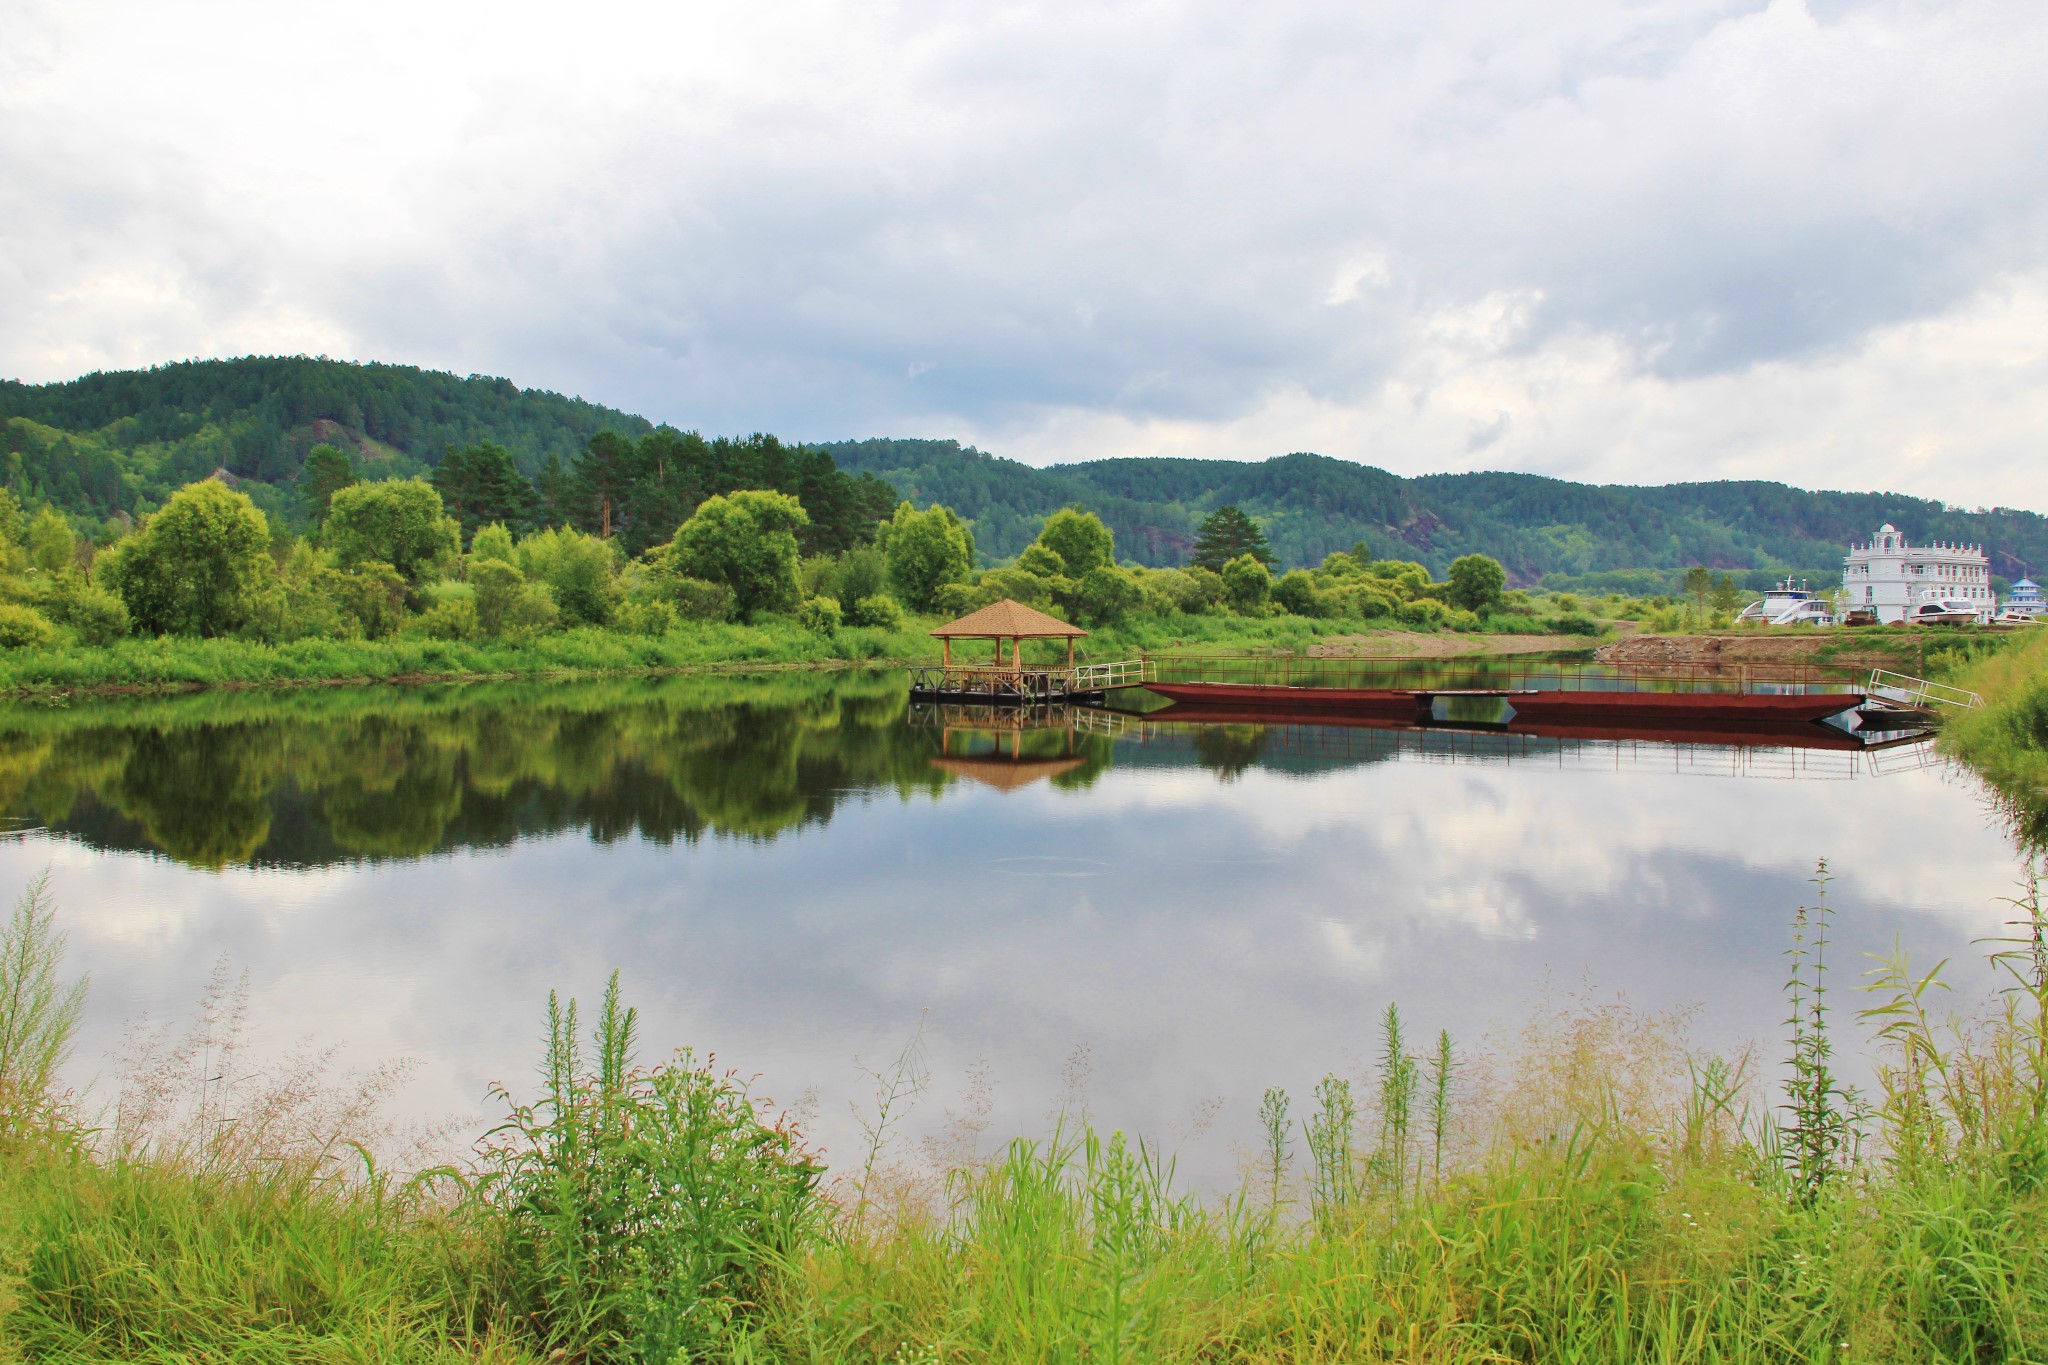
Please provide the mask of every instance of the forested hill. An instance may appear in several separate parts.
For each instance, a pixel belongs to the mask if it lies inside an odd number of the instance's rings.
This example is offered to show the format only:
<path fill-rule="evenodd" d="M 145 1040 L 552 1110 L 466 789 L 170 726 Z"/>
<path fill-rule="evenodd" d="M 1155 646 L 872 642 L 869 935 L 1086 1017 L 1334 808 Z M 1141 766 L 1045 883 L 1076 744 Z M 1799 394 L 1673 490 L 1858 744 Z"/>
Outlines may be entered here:
<path fill-rule="evenodd" d="M 2001 577 L 2048 568 L 2048 520 L 2027 511 L 1966 512 L 1901 494 L 1808 492 L 1769 482 L 1723 482 L 1644 487 L 1587 485 L 1529 475 L 1494 473 L 1401 478 L 1384 470 L 1306 453 L 1255 462 L 1125 457 L 1039 469 L 947 441 L 878 439 L 821 446 L 846 473 L 873 473 L 919 504 L 945 503 L 970 518 L 984 559 L 1007 559 L 1029 543 L 1046 513 L 1074 503 L 1098 512 L 1115 530 L 1119 554 L 1154 566 L 1185 563 L 1202 517 L 1231 503 L 1259 518 L 1283 566 L 1310 564 L 1364 539 L 1378 555 L 1420 560 L 1440 574 L 1457 555 L 1478 550 L 1502 560 L 1518 584 L 1541 580 L 1661 591 L 1675 571 L 1694 564 L 1747 572 L 1753 586 L 1782 571 L 1829 579 L 1839 571 L 1842 547 L 1890 520 L 1917 540 L 1950 539 L 1985 543 Z M 490 440 L 506 448 L 529 480 L 554 458 L 573 468 L 594 434 L 607 428 L 639 438 L 654 429 L 645 418 L 496 378 L 299 357 L 185 362 L 40 386 L 0 380 L 0 481 L 30 507 L 47 502 L 83 521 L 149 511 L 178 487 L 224 468 L 264 508 L 293 523 L 303 516 L 296 486 L 307 451 L 321 443 L 343 446 L 368 478 L 427 473 L 448 450 Z M 741 454 L 776 443 L 757 438 L 731 446 Z M 860 506 L 888 494 L 868 484 Z"/>
<path fill-rule="evenodd" d="M 1203 515 L 1224 504 L 1237 504 L 1260 521 L 1283 565 L 1304 565 L 1365 539 L 1377 556 L 1419 559 L 1440 574 L 1455 556 L 1477 550 L 1503 561 L 1517 582 L 1586 580 L 1586 585 L 1662 590 L 1673 571 L 1695 564 L 1748 572 L 1752 587 L 1788 570 L 1821 580 L 1838 576 L 1845 547 L 1889 520 L 1915 539 L 1984 543 L 2000 577 L 2048 567 L 2048 518 L 2013 509 L 1967 512 L 1925 499 L 1890 493 L 1808 492 L 1772 482 L 1728 481 L 1643 487 L 1590 485 L 1526 474 L 1482 473 L 1401 478 L 1384 470 L 1311 454 L 1291 454 L 1255 463 L 1192 459 L 1126 458 L 1035 468 L 947 441 L 871 440 L 827 444 L 841 468 L 878 475 L 916 502 L 944 502 L 973 519 L 981 551 L 998 558 L 1020 551 L 1045 513 L 1070 503 L 1084 504 L 1112 525 L 1120 553 L 1154 565 L 1184 563 Z"/>
<path fill-rule="evenodd" d="M 290 490 L 310 449 L 321 442 L 342 446 L 369 476 L 424 474 L 448 449 L 488 440 L 508 448 L 523 473 L 536 476 L 550 454 L 570 463 L 596 431 L 609 428 L 637 436 L 652 429 L 647 419 L 549 392 L 521 389 L 505 378 L 454 375 L 404 366 L 286 357 L 172 363 L 147 370 L 95 373 L 70 382 L 35 386 L 0 380 L 0 428 L 4 428 L 5 482 L 30 504 L 47 501 L 74 515 L 103 518 L 153 507 L 177 487 L 226 468 L 265 509 L 286 512 L 293 506 Z"/>

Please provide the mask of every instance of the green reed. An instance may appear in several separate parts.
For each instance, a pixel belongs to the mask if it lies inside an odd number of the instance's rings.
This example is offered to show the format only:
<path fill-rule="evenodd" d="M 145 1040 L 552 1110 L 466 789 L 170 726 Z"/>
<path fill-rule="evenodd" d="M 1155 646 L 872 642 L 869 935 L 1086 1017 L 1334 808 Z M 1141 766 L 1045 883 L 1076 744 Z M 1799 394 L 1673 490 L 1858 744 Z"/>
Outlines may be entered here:
<path fill-rule="evenodd" d="M 1411 1055 L 1398 1009 L 1380 1018 L 1374 1113 L 1362 1116 L 1350 1080 L 1326 1076 L 1304 1121 L 1279 1089 L 1265 1092 L 1244 1190 L 1220 1200 L 1178 1192 L 1169 1155 L 1066 1110 L 1046 1139 L 1016 1139 L 997 1156 L 857 1194 L 888 1217 L 832 1209 L 804 1148 L 732 1074 L 682 1052 L 654 1066 L 635 1062 L 638 1021 L 612 985 L 587 1031 L 573 1001 L 550 1002 L 537 1098 L 505 1097 L 509 1118 L 473 1160 L 399 1179 L 341 1127 L 263 1124 L 242 1098 L 208 1128 L 211 1156 L 175 1141 L 113 1143 L 85 1128 L 9 1127 L 0 1174 L 0 1360 L 970 1362 L 1977 1362 L 2043 1360 L 2048 1317 L 2048 928 L 2033 883 L 2016 896 L 2013 928 L 1987 946 L 2005 989 L 1983 1009 L 1950 1016 L 1940 971 L 1879 962 L 1864 986 L 1878 1082 L 1866 1105 L 1851 1104 L 1836 1083 L 1826 989 L 1829 887 L 1812 906 L 1795 917 L 1783 1107 L 1751 1085 L 1748 1061 L 1698 1054 L 1664 1020 L 1602 1008 L 1542 1016 L 1518 1045 L 1473 1060 L 1441 1033 L 1424 1057 Z M 1306 1209 L 1289 1203 L 1295 1122 L 1307 1146 Z"/>

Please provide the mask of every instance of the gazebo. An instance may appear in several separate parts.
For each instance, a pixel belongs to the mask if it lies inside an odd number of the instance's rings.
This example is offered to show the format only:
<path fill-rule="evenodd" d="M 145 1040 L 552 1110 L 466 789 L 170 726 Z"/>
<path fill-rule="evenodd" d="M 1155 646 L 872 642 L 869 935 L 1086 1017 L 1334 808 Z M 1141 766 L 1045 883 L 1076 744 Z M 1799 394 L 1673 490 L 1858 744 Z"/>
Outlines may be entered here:
<path fill-rule="evenodd" d="M 1005 598 L 934 629 L 929 634 L 942 640 L 943 666 L 949 670 L 953 667 L 951 647 L 955 639 L 985 639 L 994 641 L 994 669 L 1005 668 L 1004 641 L 1011 641 L 1009 668 L 1022 669 L 1021 644 L 1026 639 L 1066 639 L 1066 668 L 1074 666 L 1073 641 L 1087 636 L 1088 632 L 1009 598 Z"/>
<path fill-rule="evenodd" d="M 1070 701 L 1099 702 L 1106 690 L 1142 685 L 1147 669 L 1143 660 L 1076 665 L 1073 642 L 1089 632 L 1011 599 L 1000 600 L 929 632 L 942 642 L 943 662 L 910 668 L 911 698 L 929 701 L 958 701 L 1000 705 L 1039 705 Z M 1022 648 L 1025 640 L 1065 640 L 1065 663 L 1026 664 Z M 988 640 L 994 644 L 992 663 L 955 663 L 952 647 L 955 640 Z"/>

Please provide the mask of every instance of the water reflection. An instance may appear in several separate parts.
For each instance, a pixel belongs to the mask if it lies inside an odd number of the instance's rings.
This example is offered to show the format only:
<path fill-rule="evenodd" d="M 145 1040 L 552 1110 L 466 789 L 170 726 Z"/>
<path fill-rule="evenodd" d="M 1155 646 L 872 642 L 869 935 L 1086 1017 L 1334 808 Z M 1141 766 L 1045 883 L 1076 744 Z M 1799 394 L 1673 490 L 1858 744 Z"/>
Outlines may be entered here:
<path fill-rule="evenodd" d="M 0 845 L 0 878 L 13 886 L 52 862 L 78 965 L 94 973 L 85 1075 L 133 1016 L 183 1010 L 222 952 L 252 971 L 256 1015 L 283 1037 L 339 1042 L 354 1060 L 420 1057 L 419 1111 L 473 1108 L 489 1081 L 529 1074 L 538 1004 L 554 986 L 593 995 L 618 966 L 654 1040 L 711 1047 L 788 1099 L 817 1086 L 817 1130 L 842 1155 L 857 1141 L 846 1105 L 864 1092 L 850 1059 L 891 1057 L 926 1007 L 942 1085 L 985 1058 L 998 1088 L 993 1134 L 1039 1129 L 1075 1047 L 1092 1044 L 1092 1106 L 1102 1119 L 1170 1137 L 1210 1100 L 1226 1101 L 1205 1156 L 1190 1148 L 1188 1170 L 1226 1173 L 1267 1084 L 1306 1092 L 1323 1072 L 1368 1067 L 1375 1014 L 1398 998 L 1419 1037 L 1445 1026 L 1467 1041 L 1517 1022 L 1547 980 L 1660 1007 L 1699 1003 L 1701 1036 L 1715 1046 L 1775 1036 L 1786 922 L 1820 856 L 1833 860 L 1842 970 L 1897 940 L 1924 962 L 1948 956 L 1963 990 L 1992 983 L 1970 939 L 1994 930 L 2020 868 L 1974 783 L 1916 746 L 1854 753 L 1284 723 L 1197 725 L 1086 712 L 1055 723 L 906 707 L 900 676 L 775 677 L 185 699 L 8 714 L 0 724 L 0 800 L 26 832 Z"/>

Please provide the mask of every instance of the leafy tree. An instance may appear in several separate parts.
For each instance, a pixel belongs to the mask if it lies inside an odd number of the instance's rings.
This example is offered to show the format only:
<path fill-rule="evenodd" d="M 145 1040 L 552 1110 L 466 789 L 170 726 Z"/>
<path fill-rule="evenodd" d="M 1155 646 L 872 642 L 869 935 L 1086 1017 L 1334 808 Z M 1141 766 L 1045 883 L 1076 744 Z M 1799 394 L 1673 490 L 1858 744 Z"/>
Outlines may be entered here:
<path fill-rule="evenodd" d="M 513 610 L 527 586 L 525 576 L 509 559 L 490 558 L 472 563 L 469 573 L 480 628 L 487 636 L 496 637 L 504 633 Z"/>
<path fill-rule="evenodd" d="M 1447 596 L 1452 606 L 1475 613 L 1494 610 L 1500 606 L 1506 582 L 1505 568 L 1497 561 L 1483 554 L 1468 554 L 1453 561 L 1449 568 Z"/>
<path fill-rule="evenodd" d="M 1051 513 L 1036 542 L 1060 557 L 1066 576 L 1081 579 L 1094 569 L 1114 564 L 1114 538 L 1112 532 L 1094 513 L 1071 507 Z"/>
<path fill-rule="evenodd" d="M 1202 522 L 1190 562 L 1195 566 L 1221 573 L 1232 560 L 1248 555 L 1265 566 L 1276 562 L 1265 534 L 1255 522 L 1233 503 L 1220 507 Z"/>
<path fill-rule="evenodd" d="M 615 552 L 609 541 L 566 527 L 539 532 L 519 542 L 516 553 L 519 565 L 528 580 L 545 584 L 562 615 L 572 622 L 600 626 L 610 623 L 621 592 L 614 576 Z"/>
<path fill-rule="evenodd" d="M 136 626 L 151 633 L 215 636 L 232 632 L 244 625 L 262 587 L 275 575 L 268 524 L 247 496 L 209 479 L 180 489 L 140 530 L 114 547 L 110 577 Z"/>
<path fill-rule="evenodd" d="M 1081 577 L 1076 594 L 1077 614 L 1084 623 L 1092 625 L 1111 625 L 1121 621 L 1141 608 L 1145 594 L 1131 574 L 1112 565 L 1097 565 Z"/>
<path fill-rule="evenodd" d="M 1041 542 L 1034 542 L 1019 555 L 1013 567 L 1017 570 L 1044 579 L 1060 578 L 1067 576 L 1067 568 L 1063 557 Z"/>
<path fill-rule="evenodd" d="M 486 524 L 497 523 L 517 531 L 529 524 L 537 497 L 534 488 L 517 469 L 509 451 L 494 442 L 483 442 L 448 451 L 430 478 L 448 513 L 454 517 L 467 537 Z"/>
<path fill-rule="evenodd" d="M 315 445 L 308 454 L 298 482 L 298 494 L 301 506 L 309 521 L 318 526 L 326 519 L 333 495 L 359 481 L 351 455 L 331 444 Z"/>
<path fill-rule="evenodd" d="M 478 528 L 472 541 L 470 556 L 472 563 L 493 560 L 509 563 L 516 563 L 513 536 L 504 525 L 495 523 Z"/>
<path fill-rule="evenodd" d="M 424 480 L 412 479 L 355 484 L 334 494 L 321 540 L 338 567 L 345 569 L 373 561 L 388 564 L 410 585 L 416 587 L 437 567 L 460 554 L 460 533 L 455 521 L 445 515 L 440 494 Z"/>
<path fill-rule="evenodd" d="M 1220 571 L 1226 595 L 1233 610 L 1243 615 L 1256 616 L 1264 614 L 1272 591 L 1272 578 L 1264 562 L 1248 552 L 1227 562 Z"/>
<path fill-rule="evenodd" d="M 946 584 L 965 581 L 974 563 L 973 537 L 964 521 L 948 508 L 938 505 L 920 513 L 906 500 L 899 504 L 886 532 L 885 546 L 889 581 L 897 596 L 914 611 L 932 611 L 937 591 Z"/>
<path fill-rule="evenodd" d="M 736 610 L 748 620 L 761 611 L 791 611 L 799 601 L 799 552 L 795 532 L 809 521 L 803 506 L 791 495 L 765 490 L 743 490 L 706 499 L 681 527 L 659 562 L 667 572 L 724 585 L 733 592 Z"/>
<path fill-rule="evenodd" d="M 1321 614 L 1317 586 L 1314 576 L 1304 570 L 1296 569 L 1284 574 L 1273 587 L 1272 596 L 1274 603 L 1289 614 L 1306 617 L 1314 617 Z"/>
<path fill-rule="evenodd" d="M 44 574 L 57 574 L 74 567 L 76 552 L 76 536 L 68 520 L 53 507 L 44 506 L 29 523 L 27 535 L 30 563 Z"/>

